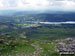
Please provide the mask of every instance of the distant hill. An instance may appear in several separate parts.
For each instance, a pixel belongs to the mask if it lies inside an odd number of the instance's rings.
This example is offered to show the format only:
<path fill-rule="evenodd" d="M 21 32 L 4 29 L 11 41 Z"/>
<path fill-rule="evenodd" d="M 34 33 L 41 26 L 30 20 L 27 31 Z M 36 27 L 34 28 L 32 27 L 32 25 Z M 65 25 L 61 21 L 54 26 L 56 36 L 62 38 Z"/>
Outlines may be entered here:
<path fill-rule="evenodd" d="M 4 22 L 8 21 L 13 22 L 17 22 L 22 23 L 20 22 L 24 23 L 26 21 L 43 21 L 47 22 L 45 21 L 52 22 L 60 22 L 71 21 L 75 21 L 75 13 L 69 12 L 52 12 L 54 13 L 50 12 L 45 13 L 41 12 L 36 11 L 38 12 L 34 11 L 33 13 L 32 11 L 28 12 L 27 10 L 27 12 L 25 11 L 13 12 L 12 10 L 11 14 L 9 11 L 7 16 L 5 15 L 1 15 L 0 18 L 0 23 L 1 21 Z M 1 12 L 0 11 L 0 13 L 1 13 Z M 9 16 L 9 14 L 10 14 L 10 15 Z"/>

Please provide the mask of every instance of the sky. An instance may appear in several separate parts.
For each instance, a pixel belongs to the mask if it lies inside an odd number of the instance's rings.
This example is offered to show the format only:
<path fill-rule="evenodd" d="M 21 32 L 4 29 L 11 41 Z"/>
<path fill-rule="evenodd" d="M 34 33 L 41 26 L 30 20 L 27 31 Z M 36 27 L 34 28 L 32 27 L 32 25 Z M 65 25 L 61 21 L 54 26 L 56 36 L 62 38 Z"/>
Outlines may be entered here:
<path fill-rule="evenodd" d="M 0 0 L 0 10 L 10 10 L 8 9 L 13 10 L 59 10 L 62 11 L 60 10 L 65 11 L 75 11 L 75 0 Z"/>

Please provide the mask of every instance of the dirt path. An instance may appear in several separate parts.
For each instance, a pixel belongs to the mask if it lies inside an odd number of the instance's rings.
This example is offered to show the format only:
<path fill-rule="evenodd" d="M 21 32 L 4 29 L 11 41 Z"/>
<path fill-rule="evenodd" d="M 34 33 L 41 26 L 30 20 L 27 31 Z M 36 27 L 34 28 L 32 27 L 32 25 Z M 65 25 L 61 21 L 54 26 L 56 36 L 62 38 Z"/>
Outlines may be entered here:
<path fill-rule="evenodd" d="M 42 47 L 41 49 L 40 46 L 37 44 L 31 44 L 34 48 L 35 46 L 36 51 L 34 51 L 34 53 L 26 55 L 27 56 L 40 56 L 41 54 L 42 53 L 43 53 Z"/>

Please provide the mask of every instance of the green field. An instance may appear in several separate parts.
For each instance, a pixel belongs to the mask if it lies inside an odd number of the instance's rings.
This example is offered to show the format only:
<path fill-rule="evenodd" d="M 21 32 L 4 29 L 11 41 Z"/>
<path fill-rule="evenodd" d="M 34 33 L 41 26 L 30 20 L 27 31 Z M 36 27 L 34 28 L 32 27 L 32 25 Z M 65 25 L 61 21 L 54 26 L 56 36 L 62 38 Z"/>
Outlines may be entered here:
<path fill-rule="evenodd" d="M 46 40 L 50 40 L 63 39 L 61 38 L 65 39 L 63 38 L 73 37 L 71 38 L 75 37 L 75 28 L 67 28 L 69 27 L 65 28 L 58 28 L 52 27 L 54 28 L 49 27 L 41 26 L 39 27 L 26 29 L 23 30 L 27 33 L 27 37 L 33 39 L 37 39 Z"/>

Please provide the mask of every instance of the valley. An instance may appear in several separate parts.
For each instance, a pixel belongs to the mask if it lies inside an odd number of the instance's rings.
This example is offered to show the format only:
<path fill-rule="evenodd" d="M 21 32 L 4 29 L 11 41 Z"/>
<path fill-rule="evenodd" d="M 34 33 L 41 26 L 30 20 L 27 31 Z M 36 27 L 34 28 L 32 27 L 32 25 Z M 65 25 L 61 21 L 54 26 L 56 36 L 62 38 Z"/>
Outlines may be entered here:
<path fill-rule="evenodd" d="M 66 51 L 62 52 L 60 52 L 60 50 L 62 46 L 61 44 L 63 43 L 63 44 L 65 43 L 64 47 L 62 49 L 67 45 L 68 45 L 73 42 L 69 42 L 73 40 L 67 40 L 67 41 L 66 43 L 66 39 L 73 39 L 74 42 L 75 38 L 75 25 L 74 16 L 73 14 L 66 14 L 66 16 L 63 14 L 34 14 L 36 15 L 32 14 L 32 15 L 27 14 L 15 15 L 15 14 L 11 16 L 0 16 L 0 55 L 3 56 L 60 56 L 60 55 L 61 54 L 61 56 L 66 56 L 64 55 L 68 56 L 75 56 L 75 51 L 73 51 L 74 53 L 70 55 L 67 55 L 70 53 L 63 55 L 63 54 L 60 53 L 63 53 Z M 65 19 L 61 20 L 61 17 Z M 74 43 L 74 49 L 75 47 L 75 41 Z M 60 46 L 56 46 L 59 44 L 60 42 Z M 70 15 L 70 19 L 69 17 L 68 15 Z M 72 15 L 72 18 L 71 16 Z"/>
<path fill-rule="evenodd" d="M 75 56 L 75 0 L 0 0 L 0 56 Z"/>
<path fill-rule="evenodd" d="M 32 23 L 0 23 L 0 27 L 1 25 L 0 30 L 0 55 L 3 56 L 20 56 L 18 55 L 23 56 L 60 56 L 60 52 L 58 52 L 59 48 L 62 48 L 59 46 L 57 46 L 60 42 L 60 45 L 63 43 L 63 40 L 65 44 L 67 39 L 67 42 L 71 43 L 69 39 L 69 38 L 74 39 L 75 37 L 75 25 L 73 24 L 48 24 Z M 70 55 L 69 56 L 74 56 L 74 54 Z M 63 54 L 62 56 L 64 56 Z M 67 56 L 69 55 L 65 55 Z"/>

